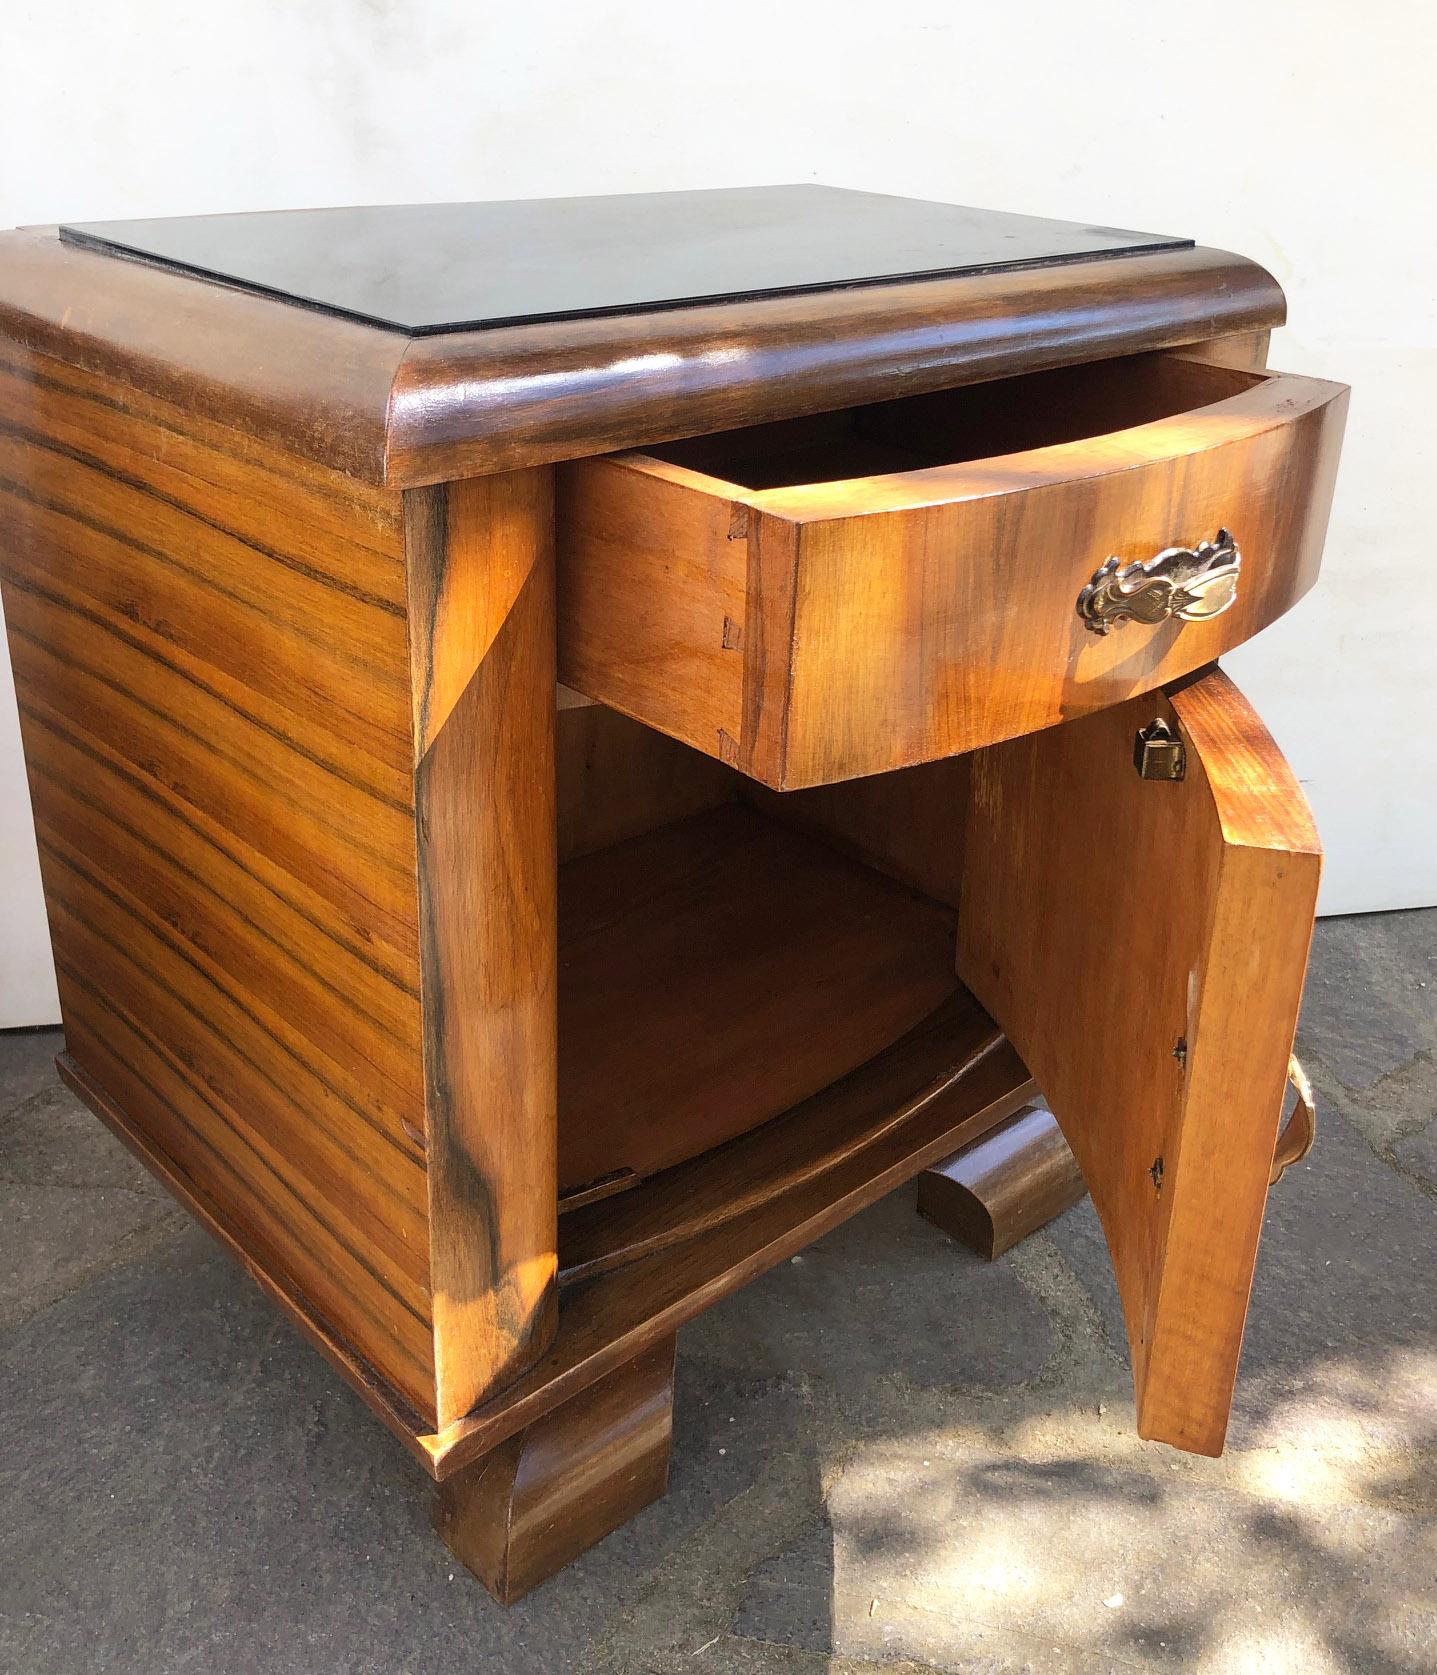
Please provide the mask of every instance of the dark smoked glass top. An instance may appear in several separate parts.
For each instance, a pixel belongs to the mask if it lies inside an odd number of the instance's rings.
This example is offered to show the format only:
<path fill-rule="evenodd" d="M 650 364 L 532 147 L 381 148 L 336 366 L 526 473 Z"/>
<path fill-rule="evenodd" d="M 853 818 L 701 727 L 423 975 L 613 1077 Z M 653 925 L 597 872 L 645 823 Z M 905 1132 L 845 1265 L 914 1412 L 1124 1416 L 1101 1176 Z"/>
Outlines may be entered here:
<path fill-rule="evenodd" d="M 1189 247 L 1192 241 L 814 185 L 798 185 L 600 197 L 302 210 L 81 224 L 60 228 L 66 241 L 139 258 L 415 335 L 840 287 L 886 280 L 1058 263 L 1103 255 Z"/>

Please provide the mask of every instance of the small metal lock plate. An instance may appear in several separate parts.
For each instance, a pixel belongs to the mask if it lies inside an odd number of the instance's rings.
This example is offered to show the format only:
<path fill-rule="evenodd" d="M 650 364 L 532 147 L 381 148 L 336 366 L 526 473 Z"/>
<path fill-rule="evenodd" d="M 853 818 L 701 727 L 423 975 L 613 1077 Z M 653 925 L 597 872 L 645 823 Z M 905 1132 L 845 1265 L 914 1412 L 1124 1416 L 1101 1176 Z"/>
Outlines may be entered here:
<path fill-rule="evenodd" d="M 1158 718 L 1136 733 L 1134 749 L 1134 765 L 1140 777 L 1146 780 L 1180 781 L 1184 778 L 1186 765 L 1185 746 L 1164 720 Z"/>

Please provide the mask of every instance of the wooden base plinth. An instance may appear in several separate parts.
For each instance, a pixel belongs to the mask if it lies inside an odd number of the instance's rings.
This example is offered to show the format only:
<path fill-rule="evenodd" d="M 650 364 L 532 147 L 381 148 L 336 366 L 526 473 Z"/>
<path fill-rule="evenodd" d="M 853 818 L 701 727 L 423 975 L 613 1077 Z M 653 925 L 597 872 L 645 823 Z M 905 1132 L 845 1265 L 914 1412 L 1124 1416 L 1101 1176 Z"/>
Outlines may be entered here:
<path fill-rule="evenodd" d="M 1075 1159 L 1050 1111 L 1036 1106 L 1018 1114 L 919 1176 L 918 1210 L 926 1219 L 991 1261 L 1080 1200 L 1087 1190 Z"/>
<path fill-rule="evenodd" d="M 502 1604 L 515 1602 L 664 1493 L 667 1485 L 672 1425 L 673 1374 L 676 1338 L 670 1335 L 545 1415 L 470 1466 L 438 1485 L 434 1523 L 449 1548 Z"/>

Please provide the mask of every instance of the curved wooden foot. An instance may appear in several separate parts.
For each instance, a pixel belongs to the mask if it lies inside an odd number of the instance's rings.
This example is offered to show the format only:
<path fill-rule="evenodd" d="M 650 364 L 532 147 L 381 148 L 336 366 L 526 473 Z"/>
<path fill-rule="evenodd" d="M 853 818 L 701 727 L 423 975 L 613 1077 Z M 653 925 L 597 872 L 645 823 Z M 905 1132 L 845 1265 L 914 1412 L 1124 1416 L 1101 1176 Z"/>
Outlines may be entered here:
<path fill-rule="evenodd" d="M 570 1399 L 437 1488 L 434 1525 L 450 1549 L 502 1604 L 512 1604 L 664 1493 L 667 1486 L 671 1436 L 675 1338 L 670 1336 Z"/>
<path fill-rule="evenodd" d="M 993 1260 L 1079 1201 L 1087 1192 L 1079 1166 L 1053 1114 L 1044 1107 L 1036 1106 L 1023 1111 L 919 1176 L 917 1208 L 926 1219 L 988 1260 Z"/>

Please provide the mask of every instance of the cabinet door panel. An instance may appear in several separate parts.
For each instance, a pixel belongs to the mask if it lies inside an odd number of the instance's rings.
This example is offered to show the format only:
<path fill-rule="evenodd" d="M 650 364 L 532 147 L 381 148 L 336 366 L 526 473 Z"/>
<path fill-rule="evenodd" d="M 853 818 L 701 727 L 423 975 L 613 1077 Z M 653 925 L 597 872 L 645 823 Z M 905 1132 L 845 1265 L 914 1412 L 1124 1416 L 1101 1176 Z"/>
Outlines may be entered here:
<path fill-rule="evenodd" d="M 1223 1445 L 1314 915 L 1321 852 L 1302 791 L 1260 720 L 1225 675 L 1214 670 L 1070 724 L 974 753 L 971 821 L 959 929 L 959 973 L 1011 1038 L 1034 1074 L 1078 1159 L 1104 1227 L 1121 1294 L 1132 1356 L 1140 1435 L 1212 1455 Z M 1182 744 L 1186 769 L 1180 781 L 1144 779 L 1135 766 L 1135 735 L 1157 719 L 1164 721 Z"/>

